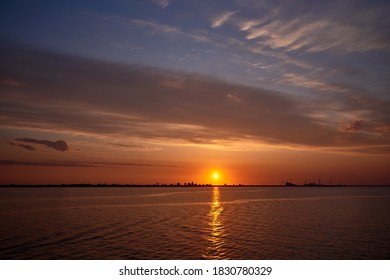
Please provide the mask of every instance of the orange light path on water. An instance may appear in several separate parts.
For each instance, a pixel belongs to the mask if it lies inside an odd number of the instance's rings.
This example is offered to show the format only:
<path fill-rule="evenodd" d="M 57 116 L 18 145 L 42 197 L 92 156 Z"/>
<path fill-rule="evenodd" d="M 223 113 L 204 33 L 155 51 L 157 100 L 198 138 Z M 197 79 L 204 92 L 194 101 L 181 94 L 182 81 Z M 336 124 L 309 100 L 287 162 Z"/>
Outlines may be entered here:
<path fill-rule="evenodd" d="M 220 217 L 221 214 L 224 209 L 220 202 L 220 196 L 219 187 L 213 187 L 213 195 L 212 200 L 210 206 L 210 210 L 208 214 L 209 220 L 209 224 L 210 228 L 206 238 L 209 243 L 205 253 L 202 255 L 206 259 L 227 259 L 227 254 L 225 246 L 225 229 Z"/>

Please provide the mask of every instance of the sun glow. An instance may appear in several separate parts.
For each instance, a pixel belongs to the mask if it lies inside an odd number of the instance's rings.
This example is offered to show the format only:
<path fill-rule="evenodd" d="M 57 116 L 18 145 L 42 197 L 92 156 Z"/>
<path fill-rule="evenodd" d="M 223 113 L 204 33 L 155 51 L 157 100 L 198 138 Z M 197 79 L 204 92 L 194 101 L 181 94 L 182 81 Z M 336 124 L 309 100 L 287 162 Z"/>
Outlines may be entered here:
<path fill-rule="evenodd" d="M 213 171 L 209 173 L 209 177 L 211 180 L 213 185 L 219 185 L 224 181 L 224 177 L 222 173 L 218 170 L 213 170 Z"/>

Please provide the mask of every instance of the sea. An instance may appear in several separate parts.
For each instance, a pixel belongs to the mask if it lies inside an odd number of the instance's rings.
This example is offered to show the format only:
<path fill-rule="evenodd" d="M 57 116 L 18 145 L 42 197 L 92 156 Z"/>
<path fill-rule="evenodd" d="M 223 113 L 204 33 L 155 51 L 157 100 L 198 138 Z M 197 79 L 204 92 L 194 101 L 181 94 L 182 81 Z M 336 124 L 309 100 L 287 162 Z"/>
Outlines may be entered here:
<path fill-rule="evenodd" d="M 0 188 L 0 259 L 51 259 L 94 260 L 127 259 L 147 260 L 162 259 L 174 260 L 233 259 L 263 260 L 360 259 L 390 259 L 390 187 L 365 186 L 361 187 L 227 187 L 220 186 L 196 187 L 108 187 L 52 187 Z"/>

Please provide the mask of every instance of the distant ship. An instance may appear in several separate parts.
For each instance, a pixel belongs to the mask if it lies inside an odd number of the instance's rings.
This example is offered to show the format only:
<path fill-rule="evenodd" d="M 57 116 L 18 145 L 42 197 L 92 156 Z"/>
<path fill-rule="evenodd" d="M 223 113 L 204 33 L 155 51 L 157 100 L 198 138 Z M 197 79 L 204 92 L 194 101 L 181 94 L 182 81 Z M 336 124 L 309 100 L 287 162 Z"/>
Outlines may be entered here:
<path fill-rule="evenodd" d="M 302 185 L 296 184 L 291 181 L 292 180 L 288 181 L 286 179 L 285 183 L 285 186 L 290 187 L 298 186 L 303 187 L 331 187 L 344 186 L 346 185 L 336 184 L 332 184 L 331 182 L 328 184 L 322 184 L 321 180 L 319 179 L 317 184 L 316 181 L 310 182 L 306 182 Z"/>
<path fill-rule="evenodd" d="M 320 183 L 310 182 L 311 183 L 306 183 L 302 185 L 304 186 L 312 187 L 319 186 L 324 186 Z"/>
<path fill-rule="evenodd" d="M 288 181 L 286 181 L 285 184 L 285 186 L 298 186 L 298 185 Z"/>
<path fill-rule="evenodd" d="M 285 182 L 285 186 L 300 186 L 309 187 L 313 187 L 326 186 L 321 183 L 321 179 L 320 181 L 319 179 L 317 184 L 314 180 L 314 182 L 308 182 L 310 183 L 305 182 L 303 185 L 299 185 L 294 183 L 290 180 Z"/>

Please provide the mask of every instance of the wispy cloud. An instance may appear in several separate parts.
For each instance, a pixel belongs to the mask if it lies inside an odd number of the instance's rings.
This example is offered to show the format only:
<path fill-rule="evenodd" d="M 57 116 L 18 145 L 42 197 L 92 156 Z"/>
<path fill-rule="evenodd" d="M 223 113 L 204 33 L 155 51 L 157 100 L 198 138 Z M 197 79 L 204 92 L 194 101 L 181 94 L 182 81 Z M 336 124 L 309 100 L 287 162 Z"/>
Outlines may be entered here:
<path fill-rule="evenodd" d="M 0 165 L 4 165 L 29 166 L 39 166 L 62 167 L 107 167 L 118 166 L 141 167 L 150 167 L 173 168 L 179 168 L 182 166 L 169 164 L 159 163 L 148 163 L 126 162 L 93 162 L 71 161 L 27 161 L 5 160 L 0 160 Z"/>
<path fill-rule="evenodd" d="M 13 87 L 20 87 L 24 85 L 22 84 L 18 81 L 17 81 L 13 79 L 5 78 L 0 80 L 0 83 L 6 86 Z"/>
<path fill-rule="evenodd" d="M 277 17 L 260 26 L 257 20 L 249 20 L 240 27 L 240 30 L 247 33 L 246 39 L 251 40 L 256 40 L 257 43 L 274 49 L 282 49 L 288 51 L 302 50 L 308 52 L 319 52 L 327 50 L 332 50 L 342 52 L 363 52 L 379 50 L 390 51 L 390 41 L 386 29 L 382 28 L 387 24 L 383 22 L 378 22 L 375 14 L 370 17 L 360 18 L 357 16 L 352 20 L 347 20 L 340 18 L 318 17 L 318 15 L 308 13 L 307 14 L 288 19 Z"/>
<path fill-rule="evenodd" d="M 12 165 L 19 166 L 44 166 L 65 167 L 96 167 L 95 165 L 91 164 L 87 164 L 79 162 L 70 162 L 50 161 L 45 161 L 47 162 L 42 161 L 38 162 L 30 161 L 25 161 L 5 160 L 0 160 L 0 165 L 8 165 L 14 166 Z"/>
<path fill-rule="evenodd" d="M 182 33 L 181 29 L 177 27 L 172 26 L 163 24 L 159 24 L 154 22 L 140 19 L 131 19 L 129 20 L 122 18 L 121 19 L 127 22 L 128 20 L 128 22 L 138 26 L 147 27 L 151 28 L 159 32 L 167 33 L 171 33 L 176 34 L 174 33 L 180 34 Z"/>
<path fill-rule="evenodd" d="M 152 146 L 136 144 L 127 144 L 119 143 L 111 142 L 113 143 L 108 143 L 109 145 L 120 148 L 122 151 L 122 149 L 134 151 L 157 151 L 162 149 L 156 146 Z"/>
<path fill-rule="evenodd" d="M 212 33 L 206 30 L 200 29 L 183 30 L 183 29 L 177 26 L 169 25 L 151 20 L 129 18 L 117 16 L 104 16 L 96 14 L 91 14 L 89 15 L 101 19 L 102 20 L 126 26 L 130 28 L 135 27 L 148 29 L 156 36 L 160 36 L 170 38 L 175 38 L 200 42 L 229 51 L 229 52 L 244 51 L 251 54 L 277 60 L 279 63 L 293 65 L 305 69 L 311 69 L 314 67 L 309 63 L 299 59 L 290 57 L 288 54 L 282 52 L 278 52 L 271 49 L 267 49 L 262 45 L 258 44 L 254 44 L 249 41 L 239 39 L 232 37 L 226 36 L 216 33 Z M 111 45 L 116 45 L 116 43 L 111 43 Z"/>
<path fill-rule="evenodd" d="M 339 85 L 324 82 L 318 79 L 313 78 L 311 79 L 302 75 L 294 73 L 285 73 L 283 79 L 278 82 L 278 83 L 283 84 L 287 84 L 292 85 L 296 87 L 306 88 L 316 90 L 322 91 L 339 92 L 344 92 L 347 90 L 346 89 Z"/>
<path fill-rule="evenodd" d="M 246 31 L 255 27 L 263 23 L 265 21 L 259 20 L 246 20 L 244 21 L 239 24 L 240 26 L 240 30 L 242 31 Z"/>
<path fill-rule="evenodd" d="M 356 120 L 348 124 L 345 128 L 346 131 L 350 131 L 355 132 L 360 130 L 362 126 L 364 120 Z"/>
<path fill-rule="evenodd" d="M 171 0 L 153 0 L 155 4 L 159 6 L 164 9 L 170 5 Z"/>
<path fill-rule="evenodd" d="M 221 26 L 226 22 L 228 21 L 230 17 L 236 13 L 237 12 L 231 11 L 226 11 L 221 14 L 217 16 L 212 20 L 211 25 L 212 28 L 216 28 Z"/>
<path fill-rule="evenodd" d="M 207 43 L 219 46 L 223 46 L 223 43 L 219 42 L 209 34 L 206 32 L 201 30 L 197 30 L 185 31 L 178 27 L 164 24 L 148 20 L 140 19 L 131 19 L 120 17 L 117 17 L 109 19 L 128 26 L 134 26 L 147 28 L 156 33 L 156 35 L 163 36 L 177 36 L 183 38 L 189 39 L 195 41 Z"/>

